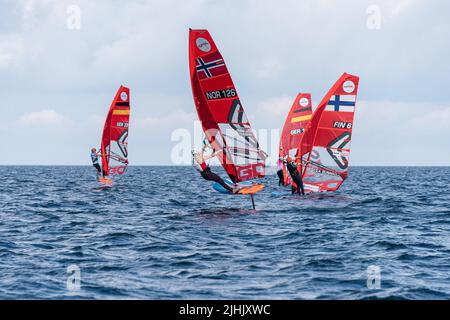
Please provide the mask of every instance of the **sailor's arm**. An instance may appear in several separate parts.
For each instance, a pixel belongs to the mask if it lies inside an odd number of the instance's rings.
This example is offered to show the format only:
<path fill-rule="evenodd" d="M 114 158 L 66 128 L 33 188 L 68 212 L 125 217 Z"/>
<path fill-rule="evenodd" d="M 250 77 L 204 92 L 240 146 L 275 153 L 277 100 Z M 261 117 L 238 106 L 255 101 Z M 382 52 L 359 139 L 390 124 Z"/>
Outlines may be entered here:
<path fill-rule="evenodd" d="M 223 150 L 219 150 L 215 152 L 210 155 L 206 156 L 204 156 L 204 160 L 208 160 L 215 157 L 221 153 L 222 151 Z"/>

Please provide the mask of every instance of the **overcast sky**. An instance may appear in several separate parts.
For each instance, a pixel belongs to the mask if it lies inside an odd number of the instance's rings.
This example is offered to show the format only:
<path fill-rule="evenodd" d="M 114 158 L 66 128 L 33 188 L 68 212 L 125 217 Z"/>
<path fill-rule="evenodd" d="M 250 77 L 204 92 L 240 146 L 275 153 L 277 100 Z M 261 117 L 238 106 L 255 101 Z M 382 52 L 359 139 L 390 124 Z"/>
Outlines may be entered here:
<path fill-rule="evenodd" d="M 0 164 L 90 164 L 89 152 L 91 146 L 98 146 L 105 115 L 120 84 L 131 87 L 132 110 L 129 141 L 130 163 L 137 165 L 172 164 L 171 151 L 177 143 L 170 140 L 172 132 L 179 127 L 193 131 L 196 116 L 190 85 L 188 65 L 188 28 L 208 28 L 226 61 L 249 119 L 255 129 L 280 129 L 294 98 L 299 91 L 312 93 L 315 106 L 344 71 L 361 77 L 354 129 L 351 160 L 351 165 L 448 165 L 450 161 L 450 25 L 448 17 L 450 2 L 417 0 L 370 0 L 214 1 L 192 0 L 188 1 L 42 0 L 0 0 L 0 75 L 1 91 L 0 108 L 2 116 L 0 131 L 2 142 Z M 80 29 L 74 19 L 78 7 L 81 13 Z M 279 148 L 277 142 L 268 146 L 270 152 Z"/>

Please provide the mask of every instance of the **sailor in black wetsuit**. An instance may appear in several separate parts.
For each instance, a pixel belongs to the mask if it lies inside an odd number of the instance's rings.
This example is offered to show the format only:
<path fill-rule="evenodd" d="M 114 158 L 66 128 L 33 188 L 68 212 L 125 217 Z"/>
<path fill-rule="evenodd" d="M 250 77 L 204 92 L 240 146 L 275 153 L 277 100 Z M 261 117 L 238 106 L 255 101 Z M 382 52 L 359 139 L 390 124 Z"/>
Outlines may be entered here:
<path fill-rule="evenodd" d="M 299 173 L 297 168 L 297 164 L 290 158 L 292 157 L 287 157 L 287 159 L 285 162 L 288 170 L 294 183 L 296 184 L 296 189 L 293 184 L 292 187 L 292 194 L 297 193 L 304 195 L 305 194 L 304 189 L 304 187 L 302 179 Z"/>
<path fill-rule="evenodd" d="M 205 144 L 200 152 L 195 151 L 197 150 L 192 150 L 193 164 L 196 170 L 200 172 L 201 175 L 205 180 L 212 181 L 219 183 L 225 189 L 232 193 L 237 193 L 239 190 L 239 188 L 233 188 L 226 184 L 223 179 L 216 174 L 212 172 L 210 168 L 206 163 L 206 161 L 216 156 L 222 152 L 221 150 L 214 152 L 210 155 L 204 155 L 207 146 Z"/>
<path fill-rule="evenodd" d="M 284 179 L 284 174 L 282 169 L 279 169 L 277 172 L 278 177 L 279 181 L 278 182 L 278 186 L 285 186 Z"/>
<path fill-rule="evenodd" d="M 93 148 L 91 150 L 91 158 L 93 166 L 97 169 L 98 173 L 99 176 L 102 172 L 99 162 L 98 155 L 99 157 L 99 153 L 95 150 L 97 149 Z"/>

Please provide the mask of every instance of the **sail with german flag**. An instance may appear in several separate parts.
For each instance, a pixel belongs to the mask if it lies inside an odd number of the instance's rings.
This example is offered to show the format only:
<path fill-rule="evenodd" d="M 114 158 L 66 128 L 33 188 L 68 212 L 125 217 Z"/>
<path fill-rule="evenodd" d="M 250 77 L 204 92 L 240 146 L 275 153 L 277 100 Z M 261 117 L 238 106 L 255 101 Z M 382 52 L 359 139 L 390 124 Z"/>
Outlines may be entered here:
<path fill-rule="evenodd" d="M 125 171 L 128 165 L 128 137 L 130 110 L 130 89 L 121 85 L 110 107 L 105 123 L 103 131 L 101 149 L 103 173 L 107 176 L 122 175 Z"/>
<path fill-rule="evenodd" d="M 296 158 L 302 137 L 312 117 L 312 109 L 311 94 L 307 93 L 299 93 L 295 99 L 285 121 L 281 135 L 279 147 L 279 157 L 283 159 L 289 156 L 292 158 Z M 292 183 L 285 165 L 282 166 L 284 181 L 284 185 L 288 185 Z"/>

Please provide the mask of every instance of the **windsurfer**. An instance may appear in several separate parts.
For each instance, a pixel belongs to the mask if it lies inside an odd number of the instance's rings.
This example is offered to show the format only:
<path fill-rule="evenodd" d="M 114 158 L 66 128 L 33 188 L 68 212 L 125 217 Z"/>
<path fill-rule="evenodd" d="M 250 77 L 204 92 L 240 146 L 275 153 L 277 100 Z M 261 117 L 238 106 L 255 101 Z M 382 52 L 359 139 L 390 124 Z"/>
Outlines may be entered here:
<path fill-rule="evenodd" d="M 240 189 L 237 187 L 233 188 L 226 184 L 223 179 L 216 174 L 212 172 L 210 168 L 206 163 L 206 161 L 216 156 L 222 152 L 222 150 L 216 151 L 209 155 L 205 155 L 205 152 L 208 145 L 204 145 L 200 153 L 195 150 L 192 150 L 193 164 L 197 171 L 199 171 L 201 175 L 205 180 L 209 181 L 213 181 L 218 183 L 224 188 L 229 191 L 233 193 L 237 193 Z"/>
<path fill-rule="evenodd" d="M 295 183 L 296 187 L 292 183 L 292 194 L 297 193 L 304 195 L 305 194 L 304 189 L 304 187 L 302 179 L 298 171 L 297 166 L 298 165 L 292 158 L 288 156 L 286 160 L 284 161 L 294 183 Z"/>
<path fill-rule="evenodd" d="M 91 158 L 93 165 L 97 170 L 99 175 L 103 172 L 102 171 L 100 166 L 98 157 L 100 152 L 101 151 L 97 152 L 96 148 L 92 148 L 91 151 Z"/>

